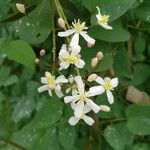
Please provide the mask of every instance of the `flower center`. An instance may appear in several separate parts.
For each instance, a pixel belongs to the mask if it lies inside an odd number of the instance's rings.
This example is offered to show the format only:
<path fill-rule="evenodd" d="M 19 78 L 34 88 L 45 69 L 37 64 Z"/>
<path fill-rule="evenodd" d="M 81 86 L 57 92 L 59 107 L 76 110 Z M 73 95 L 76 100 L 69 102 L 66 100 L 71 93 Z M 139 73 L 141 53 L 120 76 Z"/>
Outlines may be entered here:
<path fill-rule="evenodd" d="M 78 61 L 77 57 L 73 56 L 75 55 L 70 54 L 66 59 L 69 63 L 73 64 L 76 63 L 77 59 Z"/>
<path fill-rule="evenodd" d="M 79 19 L 77 23 L 75 20 L 73 24 L 72 22 L 73 27 L 76 31 L 76 32 L 80 33 L 85 27 L 85 22 L 81 23 Z"/>
<path fill-rule="evenodd" d="M 107 23 L 109 20 L 109 15 L 103 15 L 101 18 L 100 23 L 107 24 Z"/>
<path fill-rule="evenodd" d="M 81 93 L 80 96 L 80 100 L 84 101 L 85 99 L 86 101 L 86 97 L 87 98 L 85 93 Z"/>
<path fill-rule="evenodd" d="M 47 82 L 48 86 L 50 89 L 54 87 L 55 81 L 53 77 L 52 76 L 48 76 L 47 78 Z"/>
<path fill-rule="evenodd" d="M 105 80 L 105 82 L 103 86 L 104 86 L 105 90 L 111 90 L 113 88 L 110 81 L 109 80 Z"/>

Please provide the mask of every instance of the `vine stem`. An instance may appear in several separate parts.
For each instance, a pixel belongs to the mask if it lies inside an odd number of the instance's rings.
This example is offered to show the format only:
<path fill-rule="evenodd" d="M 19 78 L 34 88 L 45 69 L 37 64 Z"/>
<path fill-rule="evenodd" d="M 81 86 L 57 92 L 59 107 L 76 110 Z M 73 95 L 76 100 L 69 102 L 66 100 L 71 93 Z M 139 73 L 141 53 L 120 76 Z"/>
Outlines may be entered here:
<path fill-rule="evenodd" d="M 14 142 L 4 138 L 0 137 L 0 140 L 6 143 L 7 144 L 9 144 L 21 150 L 27 150 L 27 149 L 20 145 Z"/>

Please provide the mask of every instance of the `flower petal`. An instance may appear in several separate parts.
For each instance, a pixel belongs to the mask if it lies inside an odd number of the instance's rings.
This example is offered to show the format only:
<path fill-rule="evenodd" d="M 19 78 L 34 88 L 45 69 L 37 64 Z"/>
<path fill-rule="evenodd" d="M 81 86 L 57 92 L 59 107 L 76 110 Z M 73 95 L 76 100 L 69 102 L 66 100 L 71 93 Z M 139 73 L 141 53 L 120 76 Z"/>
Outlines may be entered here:
<path fill-rule="evenodd" d="M 38 91 L 40 93 L 48 90 L 48 85 L 44 85 L 40 87 L 39 86 Z"/>
<path fill-rule="evenodd" d="M 111 105 L 114 101 L 114 98 L 112 92 L 108 90 L 106 92 L 108 100 L 108 101 Z"/>
<path fill-rule="evenodd" d="M 75 33 L 75 30 L 71 29 L 72 30 L 68 30 L 63 32 L 58 32 L 58 36 L 61 37 L 67 37 L 72 34 Z"/>
<path fill-rule="evenodd" d="M 107 24 L 105 24 L 101 23 L 100 25 L 104 28 L 108 30 L 112 30 L 113 28 Z"/>
<path fill-rule="evenodd" d="M 76 67 L 81 69 L 82 68 L 84 67 L 85 63 L 82 59 L 78 59 L 78 60 L 75 64 Z"/>
<path fill-rule="evenodd" d="M 46 84 L 47 84 L 47 78 L 45 77 L 41 77 L 41 83 Z"/>
<path fill-rule="evenodd" d="M 60 50 L 59 54 L 59 58 L 60 60 L 64 60 L 64 58 L 67 58 L 69 54 L 67 50 Z"/>
<path fill-rule="evenodd" d="M 74 115 L 79 118 L 82 116 L 84 108 L 84 101 L 79 101 L 76 106 L 75 108 Z"/>
<path fill-rule="evenodd" d="M 104 84 L 104 80 L 100 77 L 98 76 L 95 80 L 96 82 L 102 85 Z"/>
<path fill-rule="evenodd" d="M 88 34 L 85 34 L 87 33 L 83 31 L 79 33 L 81 34 L 81 36 L 89 43 L 93 45 L 95 44 L 95 39 L 91 38 Z"/>
<path fill-rule="evenodd" d="M 63 83 L 67 83 L 68 82 L 68 78 L 67 80 L 64 75 L 60 75 L 59 78 L 58 76 L 55 82 L 55 84 Z"/>
<path fill-rule="evenodd" d="M 91 111 L 91 107 L 90 107 L 86 104 L 85 103 L 84 110 L 84 114 L 85 114 Z"/>
<path fill-rule="evenodd" d="M 52 91 L 50 90 L 48 90 L 49 95 L 52 96 Z"/>
<path fill-rule="evenodd" d="M 70 44 L 70 45 L 72 49 L 75 49 L 79 47 L 79 33 L 75 33 L 72 38 Z"/>
<path fill-rule="evenodd" d="M 118 78 L 114 78 L 111 80 L 111 84 L 113 87 L 117 87 L 118 83 L 119 83 Z"/>
<path fill-rule="evenodd" d="M 63 44 L 61 48 L 61 50 L 65 50 L 66 52 L 67 49 L 67 45 L 65 44 Z"/>
<path fill-rule="evenodd" d="M 66 96 L 64 99 L 65 103 L 70 103 L 71 102 L 78 101 L 79 100 L 79 96 L 77 95 L 73 95 L 75 96 Z"/>
<path fill-rule="evenodd" d="M 81 78 L 81 76 L 76 76 L 75 79 L 78 89 L 78 90 L 80 93 L 84 93 L 84 84 Z"/>
<path fill-rule="evenodd" d="M 86 115 L 84 115 L 83 119 L 87 124 L 91 126 L 92 124 L 93 126 L 94 120 L 92 118 Z"/>
<path fill-rule="evenodd" d="M 89 99 L 86 100 L 86 101 L 89 107 L 91 107 L 92 110 L 96 113 L 98 113 L 100 111 L 100 107 L 91 100 Z"/>
<path fill-rule="evenodd" d="M 59 70 L 66 69 L 69 67 L 70 63 L 66 61 L 62 61 L 60 64 L 60 66 Z"/>
<path fill-rule="evenodd" d="M 88 97 L 90 97 L 94 96 L 99 95 L 105 92 L 105 90 L 103 86 L 94 86 L 90 88 L 89 91 L 88 93 L 87 91 Z"/>
<path fill-rule="evenodd" d="M 61 98 L 63 97 L 63 94 L 61 90 L 59 91 L 55 89 L 55 92 L 58 97 Z"/>
<path fill-rule="evenodd" d="M 70 118 L 68 122 L 69 122 L 69 124 L 73 126 L 78 123 L 78 122 L 80 119 L 74 116 Z"/>

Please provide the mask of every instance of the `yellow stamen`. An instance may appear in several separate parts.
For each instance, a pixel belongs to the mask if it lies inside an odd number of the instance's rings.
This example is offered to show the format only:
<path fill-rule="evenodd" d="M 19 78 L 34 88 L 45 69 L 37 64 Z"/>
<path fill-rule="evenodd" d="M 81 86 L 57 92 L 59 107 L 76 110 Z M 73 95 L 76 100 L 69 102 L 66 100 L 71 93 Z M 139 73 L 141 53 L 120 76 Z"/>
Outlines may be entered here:
<path fill-rule="evenodd" d="M 71 54 L 65 59 L 70 63 L 72 64 L 77 63 L 75 62 L 79 59 L 78 58 Z"/>
<path fill-rule="evenodd" d="M 107 24 L 109 20 L 109 15 L 103 15 L 101 18 L 101 20 L 97 21 L 104 24 Z"/>
<path fill-rule="evenodd" d="M 55 83 L 55 81 L 54 77 L 50 74 L 49 74 L 45 77 L 47 77 L 47 84 L 49 88 L 53 88 Z"/>
<path fill-rule="evenodd" d="M 104 85 L 103 85 L 106 91 L 107 90 L 111 90 L 113 87 L 110 81 L 112 81 L 108 78 L 106 78 L 105 81 Z"/>
<path fill-rule="evenodd" d="M 80 95 L 80 100 L 84 101 L 86 99 L 86 95 L 83 93 L 81 94 Z"/>
<path fill-rule="evenodd" d="M 76 31 L 76 32 L 80 33 L 83 29 L 86 29 L 85 24 L 85 22 L 81 23 L 81 21 L 79 20 L 76 22 L 75 20 L 73 24 L 72 22 L 73 27 Z"/>

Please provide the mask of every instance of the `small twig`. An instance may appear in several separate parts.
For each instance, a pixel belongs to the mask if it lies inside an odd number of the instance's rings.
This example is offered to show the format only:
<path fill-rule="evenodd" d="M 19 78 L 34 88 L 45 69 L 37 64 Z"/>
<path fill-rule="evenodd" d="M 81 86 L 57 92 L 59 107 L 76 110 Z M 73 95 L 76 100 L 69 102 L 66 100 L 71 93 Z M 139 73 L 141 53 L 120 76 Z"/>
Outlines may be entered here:
<path fill-rule="evenodd" d="M 9 144 L 21 150 L 27 150 L 27 149 L 20 145 L 19 145 L 16 143 L 7 139 L 0 137 L 0 140 L 6 143 L 7 144 Z"/>

